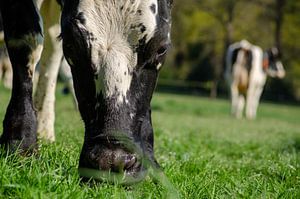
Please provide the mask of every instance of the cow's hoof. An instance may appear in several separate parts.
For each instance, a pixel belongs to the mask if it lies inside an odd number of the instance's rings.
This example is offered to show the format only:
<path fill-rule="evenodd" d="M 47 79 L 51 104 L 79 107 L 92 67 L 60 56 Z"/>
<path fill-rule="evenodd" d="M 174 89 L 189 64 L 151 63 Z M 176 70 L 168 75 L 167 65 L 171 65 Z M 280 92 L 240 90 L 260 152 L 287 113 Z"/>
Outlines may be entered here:
<path fill-rule="evenodd" d="M 84 151 L 81 154 L 78 172 L 81 177 L 89 179 L 93 179 L 114 184 L 118 184 L 127 185 L 135 184 L 141 181 L 145 178 L 147 174 L 147 170 L 143 167 L 142 163 L 138 161 L 139 157 L 135 154 L 131 154 L 122 149 L 111 149 L 96 147 L 88 153 Z"/>
<path fill-rule="evenodd" d="M 28 140 L 30 141 L 24 140 L 7 140 L 2 138 L 0 138 L 0 145 L 2 146 L 4 150 L 8 152 L 9 154 L 18 153 L 25 156 L 33 154 L 37 151 L 37 145 L 36 141 L 34 141 Z"/>

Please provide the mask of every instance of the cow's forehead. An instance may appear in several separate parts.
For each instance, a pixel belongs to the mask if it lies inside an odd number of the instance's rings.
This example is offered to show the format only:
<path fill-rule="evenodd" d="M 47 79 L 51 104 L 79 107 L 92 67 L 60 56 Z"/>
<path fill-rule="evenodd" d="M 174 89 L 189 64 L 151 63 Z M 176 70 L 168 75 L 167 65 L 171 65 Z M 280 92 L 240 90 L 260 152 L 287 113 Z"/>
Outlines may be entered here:
<path fill-rule="evenodd" d="M 87 36 L 88 44 L 91 54 L 91 60 L 95 70 L 95 82 L 98 93 L 102 93 L 106 97 L 117 96 L 119 102 L 126 102 L 126 96 L 131 84 L 132 78 L 132 73 L 138 62 L 138 55 L 137 50 L 141 44 L 146 45 L 152 38 L 156 37 L 163 21 L 170 23 L 167 0 L 105 0 L 91 1 L 87 0 L 79 2 L 78 9 L 78 26 Z M 168 35 L 168 32 L 164 34 Z"/>
<path fill-rule="evenodd" d="M 99 0 L 97 1 L 81 1 L 79 4 L 79 12 L 83 17 L 88 19 L 87 22 L 87 27 L 100 35 L 105 36 L 108 40 L 111 33 L 120 34 L 125 37 L 130 36 L 135 33 L 139 36 L 139 39 L 146 37 L 146 40 L 149 41 L 153 36 L 159 22 L 158 18 L 160 17 L 168 20 L 169 16 L 168 12 L 165 11 L 167 6 L 166 0 Z"/>

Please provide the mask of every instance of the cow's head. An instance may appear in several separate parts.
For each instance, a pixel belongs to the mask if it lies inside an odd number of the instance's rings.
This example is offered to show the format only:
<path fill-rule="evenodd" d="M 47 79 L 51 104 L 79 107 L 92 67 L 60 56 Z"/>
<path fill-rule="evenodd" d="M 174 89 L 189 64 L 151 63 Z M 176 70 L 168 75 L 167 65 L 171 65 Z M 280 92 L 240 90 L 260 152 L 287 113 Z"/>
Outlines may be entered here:
<path fill-rule="evenodd" d="M 269 75 L 272 77 L 283 78 L 285 75 L 285 70 L 281 61 L 280 60 L 280 56 L 279 52 L 277 48 L 274 47 L 266 51 L 264 61 L 264 67 L 268 75 Z"/>
<path fill-rule="evenodd" d="M 96 178 L 103 171 L 125 174 L 125 179 L 137 179 L 146 168 L 145 161 L 156 163 L 153 153 L 153 131 L 152 127 L 150 103 L 160 69 L 170 46 L 170 36 L 171 18 L 170 13 L 172 0 L 131 0 L 81 1 L 69 1 L 65 0 L 62 18 L 62 33 L 65 56 L 72 69 L 75 89 L 80 111 L 85 124 L 85 140 L 80 159 L 80 172 L 82 176 Z"/>

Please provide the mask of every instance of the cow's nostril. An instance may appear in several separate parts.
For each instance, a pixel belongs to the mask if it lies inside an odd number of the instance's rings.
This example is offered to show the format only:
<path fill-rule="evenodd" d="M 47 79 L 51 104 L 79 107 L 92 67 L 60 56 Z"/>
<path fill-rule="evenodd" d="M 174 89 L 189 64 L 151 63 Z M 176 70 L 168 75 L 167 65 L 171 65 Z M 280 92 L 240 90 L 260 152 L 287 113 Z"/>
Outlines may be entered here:
<path fill-rule="evenodd" d="M 133 167 L 137 161 L 137 158 L 136 157 L 132 155 L 128 155 L 127 157 L 126 155 L 125 161 L 125 165 L 124 169 L 127 170 Z"/>

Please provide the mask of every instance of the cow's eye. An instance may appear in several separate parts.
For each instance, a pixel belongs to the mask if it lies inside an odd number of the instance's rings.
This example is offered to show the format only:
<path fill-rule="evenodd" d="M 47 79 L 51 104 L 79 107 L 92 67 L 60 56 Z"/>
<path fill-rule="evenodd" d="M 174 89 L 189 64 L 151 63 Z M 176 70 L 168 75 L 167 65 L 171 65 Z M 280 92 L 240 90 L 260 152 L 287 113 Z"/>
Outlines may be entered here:
<path fill-rule="evenodd" d="M 168 47 L 167 46 L 163 46 L 159 48 L 157 52 L 157 54 L 159 57 L 165 55 L 167 53 Z"/>

